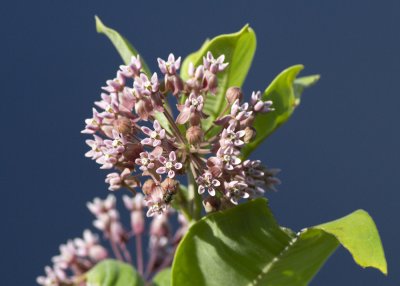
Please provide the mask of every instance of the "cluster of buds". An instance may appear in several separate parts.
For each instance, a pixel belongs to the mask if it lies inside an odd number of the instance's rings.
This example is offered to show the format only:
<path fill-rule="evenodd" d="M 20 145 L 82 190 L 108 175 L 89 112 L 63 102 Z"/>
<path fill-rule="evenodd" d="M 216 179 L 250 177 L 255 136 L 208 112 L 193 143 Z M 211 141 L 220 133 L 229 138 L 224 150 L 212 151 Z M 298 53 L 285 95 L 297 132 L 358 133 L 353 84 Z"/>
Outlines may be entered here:
<path fill-rule="evenodd" d="M 85 120 L 86 126 L 82 133 L 93 134 L 94 138 L 85 142 L 92 148 L 86 155 L 100 164 L 102 169 L 116 169 L 105 178 L 111 191 L 126 188 L 136 194 L 136 189 L 141 187 L 148 210 L 147 216 L 166 213 L 177 193 L 181 191 L 179 184 L 179 176 L 186 174 L 198 184 L 198 193 L 203 196 L 203 203 L 207 211 L 228 207 L 238 203 L 242 199 L 247 199 L 259 196 L 280 182 L 275 176 L 278 170 L 264 168 L 259 161 L 242 161 L 241 148 L 255 138 L 256 133 L 252 125 L 257 114 L 273 111 L 271 101 L 264 101 L 260 92 L 253 92 L 249 102 L 243 102 L 243 93 L 239 87 L 230 87 L 226 92 L 226 107 L 217 117 L 210 128 L 205 131 L 204 122 L 210 116 L 205 109 L 207 98 L 218 96 L 218 74 L 230 68 L 223 54 L 216 58 L 209 51 L 200 65 L 195 66 L 191 63 L 187 72 L 189 79 L 183 80 L 178 73 L 182 60 L 170 54 L 167 61 L 158 58 L 158 64 L 164 79 L 160 81 L 156 72 L 151 75 L 145 73 L 139 56 L 133 57 L 128 65 L 120 67 L 115 78 L 107 81 L 100 101 L 95 103 L 100 110 L 93 108 L 93 117 Z M 105 229 L 110 228 L 115 220 L 115 214 L 98 213 L 98 225 Z M 179 114 L 174 118 L 166 99 L 169 93 L 174 95 L 178 102 L 177 107 Z M 115 233 L 110 229 L 108 235 L 123 242 L 123 232 L 119 230 Z"/>
<path fill-rule="evenodd" d="M 109 241 L 114 258 L 124 262 L 132 263 L 129 251 L 129 244 L 134 237 L 136 244 L 136 264 L 138 272 L 146 278 L 150 277 L 160 270 L 170 266 L 178 243 L 185 233 L 188 227 L 188 221 L 178 213 L 179 227 L 174 231 L 169 221 L 174 214 L 173 210 L 168 210 L 157 216 L 153 217 L 149 227 L 146 227 L 146 223 L 144 211 L 145 203 L 143 195 L 138 194 L 134 197 L 123 195 L 123 202 L 126 209 L 130 214 L 130 231 L 126 230 L 119 218 L 119 214 L 116 205 L 116 198 L 110 194 L 104 200 L 97 198 L 87 204 L 88 209 L 95 217 L 93 223 L 94 227 L 101 231 L 104 239 Z M 101 261 L 111 256 L 105 247 L 101 245 L 99 237 L 89 230 L 85 230 L 82 238 L 73 239 L 60 246 L 60 253 L 52 258 L 53 266 L 45 266 L 45 276 L 37 277 L 37 284 L 45 286 L 70 286 L 77 285 L 82 286 L 86 285 L 84 274 Z M 144 260 L 142 238 L 148 231 L 148 248 L 150 252 L 147 267 L 143 268 Z"/>

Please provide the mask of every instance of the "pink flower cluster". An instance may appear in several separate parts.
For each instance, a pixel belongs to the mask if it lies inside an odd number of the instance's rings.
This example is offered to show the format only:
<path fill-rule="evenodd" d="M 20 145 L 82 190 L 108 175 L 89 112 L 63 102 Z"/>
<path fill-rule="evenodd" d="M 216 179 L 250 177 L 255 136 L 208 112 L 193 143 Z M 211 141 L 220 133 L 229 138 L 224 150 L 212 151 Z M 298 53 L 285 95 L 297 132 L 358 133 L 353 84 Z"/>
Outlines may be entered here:
<path fill-rule="evenodd" d="M 205 109 L 207 99 L 218 94 L 218 75 L 230 67 L 222 54 L 216 59 L 209 51 L 203 59 L 203 64 L 196 66 L 190 64 L 187 72 L 188 78 L 184 81 L 178 73 L 182 60 L 170 54 L 167 61 L 158 58 L 158 65 L 164 78 L 160 81 L 156 72 L 151 75 L 145 73 L 139 56 L 133 57 L 128 65 L 120 66 L 115 78 L 107 81 L 100 101 L 94 103 L 99 110 L 94 108 L 92 118 L 85 120 L 86 126 L 82 133 L 93 134 L 94 138 L 86 141 L 91 149 L 85 154 L 100 164 L 102 169 L 113 169 L 117 171 L 108 174 L 106 180 L 111 191 L 126 188 L 136 194 L 136 188 L 141 188 L 145 196 L 145 202 L 148 207 L 147 216 L 164 213 L 175 196 L 180 190 L 178 179 L 179 175 L 190 174 L 198 184 L 198 193 L 204 196 L 204 204 L 212 205 L 211 209 L 216 210 L 235 204 L 240 200 L 261 196 L 265 190 L 272 189 L 280 182 L 275 176 L 278 170 L 264 168 L 259 161 L 242 160 L 241 149 L 255 137 L 256 133 L 252 125 L 257 114 L 272 111 L 272 102 L 263 100 L 260 92 L 253 92 L 249 102 L 243 102 L 243 93 L 238 87 L 230 87 L 226 93 L 226 107 L 217 117 L 211 128 L 204 130 L 204 121 L 210 116 Z M 98 217 L 98 225 L 107 230 L 109 236 L 123 241 L 122 233 L 114 223 L 116 213 L 95 213 Z M 166 100 L 168 94 L 174 95 L 178 101 L 177 108 L 179 112 L 175 119 Z"/>
<path fill-rule="evenodd" d="M 114 257 L 121 261 L 132 263 L 129 248 L 129 244 L 134 237 L 136 241 L 136 264 L 138 272 L 147 278 L 166 267 L 170 267 L 177 245 L 188 229 L 188 223 L 182 215 L 178 215 L 179 226 L 174 233 L 170 222 L 173 214 L 172 210 L 167 210 L 160 215 L 154 217 L 147 230 L 144 213 L 145 202 L 143 195 L 138 194 L 134 197 L 123 195 L 123 204 L 130 214 L 130 230 L 126 229 L 121 222 L 114 195 L 109 194 L 105 200 L 97 198 L 87 204 L 89 211 L 95 216 L 94 227 L 101 231 L 105 239 L 109 241 Z M 37 284 L 45 286 L 58 286 L 87 285 L 83 274 L 100 262 L 110 256 L 106 248 L 100 244 L 99 236 L 86 229 L 82 238 L 73 239 L 60 246 L 60 253 L 52 258 L 53 266 L 45 266 L 45 276 L 37 277 Z M 142 238 L 146 231 L 148 231 L 149 249 L 150 253 L 147 265 L 144 268 L 144 260 Z"/>

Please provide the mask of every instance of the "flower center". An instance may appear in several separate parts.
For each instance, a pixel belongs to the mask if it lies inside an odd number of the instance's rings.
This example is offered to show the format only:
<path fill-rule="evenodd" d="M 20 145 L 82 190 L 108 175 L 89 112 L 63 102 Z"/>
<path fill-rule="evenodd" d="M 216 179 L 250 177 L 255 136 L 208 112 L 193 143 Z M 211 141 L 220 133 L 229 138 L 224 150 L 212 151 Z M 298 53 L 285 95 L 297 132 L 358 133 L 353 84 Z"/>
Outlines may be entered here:
<path fill-rule="evenodd" d="M 165 165 L 165 166 L 167 169 L 171 169 L 173 166 L 172 162 L 167 162 Z"/>
<path fill-rule="evenodd" d="M 156 139 L 158 135 L 156 131 L 152 131 L 150 135 L 150 136 L 152 139 Z"/>

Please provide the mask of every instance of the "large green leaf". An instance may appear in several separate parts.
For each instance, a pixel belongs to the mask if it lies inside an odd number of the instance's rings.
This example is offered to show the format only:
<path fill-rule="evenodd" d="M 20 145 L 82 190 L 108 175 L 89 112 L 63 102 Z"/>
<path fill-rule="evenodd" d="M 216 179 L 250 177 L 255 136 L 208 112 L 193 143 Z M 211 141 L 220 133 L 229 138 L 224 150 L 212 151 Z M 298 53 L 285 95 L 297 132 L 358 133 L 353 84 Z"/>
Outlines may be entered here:
<path fill-rule="evenodd" d="M 103 261 L 99 263 L 86 274 L 86 280 L 88 286 L 143 286 L 144 282 L 140 275 L 136 271 L 131 265 L 114 260 L 109 259 Z"/>
<path fill-rule="evenodd" d="M 115 30 L 110 28 L 103 24 L 103 23 L 98 16 L 95 16 L 96 26 L 97 33 L 101 33 L 107 36 L 114 46 L 120 55 L 125 64 L 128 64 L 130 61 L 132 56 L 138 56 L 138 51 L 131 45 L 127 39 L 126 39 Z M 160 123 L 164 128 L 171 132 L 171 129 L 168 121 L 164 114 L 159 112 L 155 112 L 155 117 Z M 151 75 L 151 72 L 143 58 L 141 56 L 142 66 L 145 73 L 149 76 Z"/>
<path fill-rule="evenodd" d="M 243 156 L 246 157 L 266 138 L 278 127 L 289 119 L 295 109 L 300 103 L 300 96 L 304 89 L 316 83 L 319 79 L 319 75 L 313 75 L 295 79 L 299 72 L 303 69 L 303 65 L 296 65 L 286 69 L 278 75 L 266 89 L 263 95 L 264 100 L 273 100 L 273 106 L 275 110 L 266 114 L 258 114 L 253 125 L 257 132 L 255 140 L 248 144 L 243 149 Z"/>
<path fill-rule="evenodd" d="M 386 273 L 386 263 L 382 246 L 375 225 L 369 215 L 364 211 L 359 210 L 341 219 L 325 224 L 305 229 L 299 233 L 295 234 L 279 226 L 268 208 L 265 199 L 257 199 L 228 210 L 209 215 L 192 226 L 178 248 L 173 265 L 172 280 L 172 285 L 185 285 L 188 280 L 192 286 L 235 285 L 300 286 L 307 285 L 319 270 L 327 259 L 341 243 L 349 250 L 357 263 L 364 267 L 374 267 Z"/>
<path fill-rule="evenodd" d="M 153 279 L 153 286 L 170 286 L 171 284 L 171 268 L 167 268 L 165 269 L 164 269 L 158 273 L 157 274 Z"/>
<path fill-rule="evenodd" d="M 224 53 L 226 62 L 230 62 L 226 70 L 218 75 L 219 88 L 216 96 L 208 95 L 204 108 L 204 112 L 210 116 L 203 124 L 205 129 L 211 126 L 213 120 L 223 111 L 225 99 L 225 93 L 228 88 L 232 86 L 242 86 L 252 61 L 256 48 L 256 36 L 253 30 L 247 25 L 238 32 L 230 34 L 221 35 L 205 42 L 199 50 L 191 54 L 183 61 L 181 71 L 181 76 L 184 80 L 188 80 L 188 67 L 191 61 L 195 66 L 202 64 L 203 58 L 209 50 L 216 58 Z"/>

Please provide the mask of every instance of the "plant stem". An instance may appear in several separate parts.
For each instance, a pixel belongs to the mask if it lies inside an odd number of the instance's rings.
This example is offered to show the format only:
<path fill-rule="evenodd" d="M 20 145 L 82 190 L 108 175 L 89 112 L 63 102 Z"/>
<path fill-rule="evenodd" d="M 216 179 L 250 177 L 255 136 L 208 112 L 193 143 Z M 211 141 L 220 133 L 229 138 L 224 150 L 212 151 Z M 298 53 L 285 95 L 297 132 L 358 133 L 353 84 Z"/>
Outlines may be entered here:
<path fill-rule="evenodd" d="M 137 267 L 139 274 L 143 276 L 143 259 L 142 242 L 142 237 L 140 234 L 136 234 L 135 236 L 136 242 L 136 253 Z"/>
<path fill-rule="evenodd" d="M 201 215 L 201 196 L 197 193 L 196 188 L 196 184 L 192 173 L 188 171 L 188 188 L 189 198 L 191 201 L 191 208 L 192 216 L 194 220 L 199 220 Z"/>

